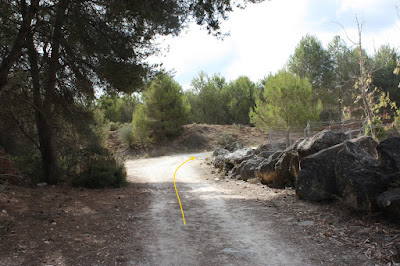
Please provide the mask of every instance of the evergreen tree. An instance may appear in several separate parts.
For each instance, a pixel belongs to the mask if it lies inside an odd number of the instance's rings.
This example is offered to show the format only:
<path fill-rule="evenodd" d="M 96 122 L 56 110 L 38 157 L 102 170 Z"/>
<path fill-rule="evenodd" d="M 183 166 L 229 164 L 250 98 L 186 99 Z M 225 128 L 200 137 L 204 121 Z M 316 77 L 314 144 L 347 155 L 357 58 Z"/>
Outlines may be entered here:
<path fill-rule="evenodd" d="M 254 109 L 250 111 L 250 121 L 256 125 L 257 127 L 265 130 L 272 128 L 304 127 L 308 120 L 317 120 L 322 109 L 322 105 L 319 100 L 316 105 L 313 102 L 313 92 L 312 87 L 308 80 L 294 75 L 285 71 L 280 71 L 279 73 L 273 76 L 271 75 L 267 78 L 262 98 L 258 97 L 256 99 L 256 105 Z"/>
<path fill-rule="evenodd" d="M 142 134 L 141 132 L 149 132 L 149 137 L 153 140 L 157 141 L 165 139 L 170 139 L 177 136 L 182 133 L 182 126 L 188 121 L 189 108 L 190 108 L 184 98 L 181 86 L 169 76 L 167 74 L 161 73 L 152 81 L 143 96 L 144 100 L 144 105 L 138 111 L 134 113 L 133 123 L 135 135 Z M 140 137 L 145 140 L 145 135 Z"/>

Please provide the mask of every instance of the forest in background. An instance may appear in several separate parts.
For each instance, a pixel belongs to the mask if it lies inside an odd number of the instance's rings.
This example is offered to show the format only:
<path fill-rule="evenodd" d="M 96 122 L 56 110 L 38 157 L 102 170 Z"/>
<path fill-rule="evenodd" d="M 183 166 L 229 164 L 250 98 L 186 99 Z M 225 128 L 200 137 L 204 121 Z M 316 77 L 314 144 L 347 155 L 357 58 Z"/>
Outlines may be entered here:
<path fill-rule="evenodd" d="M 381 47 L 372 55 L 368 55 L 361 47 L 361 34 L 358 45 L 350 45 L 337 36 L 325 48 L 315 35 L 307 35 L 303 37 L 281 71 L 266 76 L 263 80 L 255 82 L 244 76 L 230 82 L 218 74 L 199 73 L 192 81 L 190 90 L 186 91 L 166 72 L 146 63 L 148 56 L 159 52 L 153 41 L 160 35 L 178 35 L 189 20 L 194 20 L 212 34 L 221 35 L 219 20 L 225 20 L 233 5 L 230 1 L 157 1 L 137 0 L 135 6 L 126 1 L 111 4 L 103 1 L 23 1 L 1 0 L 0 95 L 0 146 L 7 154 L 8 158 L 36 183 L 42 181 L 52 184 L 67 182 L 77 186 L 96 187 L 114 187 L 126 184 L 124 168 L 105 147 L 110 130 L 119 129 L 121 137 L 128 145 L 154 143 L 172 139 L 180 134 L 182 125 L 188 123 L 255 125 L 261 129 L 304 125 L 306 120 L 323 121 L 346 119 L 368 119 L 376 124 L 395 120 L 400 97 L 398 89 L 399 79 L 393 71 L 398 68 L 399 56 L 394 48 L 387 45 Z M 242 5 L 261 1 L 241 1 Z"/>

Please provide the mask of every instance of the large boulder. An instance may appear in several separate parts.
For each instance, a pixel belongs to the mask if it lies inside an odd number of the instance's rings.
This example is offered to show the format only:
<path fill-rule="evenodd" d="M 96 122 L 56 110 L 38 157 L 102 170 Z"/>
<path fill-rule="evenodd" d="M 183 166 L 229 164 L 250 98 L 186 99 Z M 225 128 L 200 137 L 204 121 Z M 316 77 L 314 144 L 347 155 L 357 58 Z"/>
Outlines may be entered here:
<path fill-rule="evenodd" d="M 395 188 L 397 189 L 392 189 L 384 192 L 377 197 L 376 201 L 379 208 L 385 212 L 396 217 L 394 218 L 400 218 L 400 188 Z"/>
<path fill-rule="evenodd" d="M 302 199 L 312 201 L 319 201 L 332 200 L 336 198 L 338 194 L 335 171 L 334 167 L 337 159 L 338 152 L 343 148 L 343 144 L 339 144 L 323 150 L 303 158 L 300 164 L 301 170 L 297 176 L 296 187 L 296 194 Z"/>
<path fill-rule="evenodd" d="M 337 133 L 327 130 L 325 130 L 320 132 L 308 140 L 304 140 L 300 143 L 299 143 L 297 151 L 299 156 L 300 160 L 307 156 L 341 143 L 348 139 L 347 135 L 343 133 Z"/>
<path fill-rule="evenodd" d="M 242 143 L 238 142 L 233 142 L 231 143 L 224 148 L 230 152 L 235 152 L 237 150 L 243 149 L 244 147 Z"/>
<path fill-rule="evenodd" d="M 279 153 L 278 153 L 272 155 L 267 159 L 261 162 L 257 168 L 256 169 L 255 174 L 256 178 L 260 179 L 261 183 L 272 187 L 278 186 L 280 182 L 280 178 L 278 174 L 275 170 L 275 165 L 280 157 L 278 157 Z"/>
<path fill-rule="evenodd" d="M 245 149 L 241 149 L 235 150 L 236 151 L 224 155 L 223 157 L 223 161 L 224 163 L 232 165 L 232 167 L 233 167 L 239 164 L 245 160 L 247 160 L 253 157 L 254 156 L 254 152 L 253 149 L 249 148 L 243 148 Z"/>
<path fill-rule="evenodd" d="M 240 179 L 246 181 L 249 179 L 252 179 L 256 178 L 255 172 L 258 167 L 262 162 L 266 160 L 266 159 L 258 157 L 254 157 L 254 158 L 249 159 L 242 162 L 234 167 L 231 172 L 231 178 Z"/>
<path fill-rule="evenodd" d="M 362 136 L 360 137 L 352 140 L 350 141 L 357 145 L 363 149 L 370 155 L 375 158 L 377 158 L 378 154 L 377 153 L 377 148 L 378 144 L 376 140 L 369 136 Z"/>
<path fill-rule="evenodd" d="M 222 148 L 217 148 L 212 154 L 212 156 L 216 157 L 220 155 L 224 155 L 229 153 L 230 152 L 226 149 Z"/>
<path fill-rule="evenodd" d="M 225 162 L 224 163 L 224 158 L 226 154 L 220 154 L 222 155 L 217 155 L 213 160 L 212 162 L 214 166 L 215 167 L 222 170 L 227 170 L 227 167 L 228 168 L 230 167 L 228 166 L 227 166 Z M 230 169 L 234 167 L 233 166 L 228 169 L 229 171 Z"/>
<path fill-rule="evenodd" d="M 343 203 L 347 206 L 356 210 L 365 211 L 371 211 L 376 207 L 375 200 L 378 195 L 385 191 L 385 188 L 381 181 L 381 177 L 378 171 L 379 171 L 378 161 L 357 145 L 351 142 L 347 141 L 343 144 L 343 148 L 338 152 L 336 162 L 334 167 L 336 176 L 336 181 L 339 194 Z"/>
<path fill-rule="evenodd" d="M 385 171 L 390 172 L 399 172 L 400 170 L 400 137 L 392 137 L 394 138 L 390 138 L 386 139 L 379 143 L 377 147 L 379 164 Z"/>

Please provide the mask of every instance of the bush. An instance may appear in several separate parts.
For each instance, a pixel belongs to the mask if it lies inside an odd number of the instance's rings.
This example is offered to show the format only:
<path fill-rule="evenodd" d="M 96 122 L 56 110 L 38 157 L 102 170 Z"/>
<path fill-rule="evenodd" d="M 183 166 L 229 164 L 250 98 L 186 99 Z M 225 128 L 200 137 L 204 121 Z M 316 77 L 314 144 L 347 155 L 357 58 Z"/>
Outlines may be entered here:
<path fill-rule="evenodd" d="M 217 143 L 222 146 L 225 146 L 237 140 L 235 136 L 232 133 L 225 131 L 218 137 Z"/>
<path fill-rule="evenodd" d="M 33 183 L 37 183 L 42 182 L 43 178 L 43 171 L 41 157 L 39 152 L 35 152 L 35 153 L 17 156 L 8 156 L 8 157 L 12 162 L 16 164 L 18 168 L 24 176 L 25 176 Z"/>
<path fill-rule="evenodd" d="M 119 128 L 119 139 L 129 146 L 132 146 L 135 140 L 135 137 L 133 133 L 133 126 L 130 124 L 125 124 Z"/>
<path fill-rule="evenodd" d="M 149 143 L 150 141 L 150 130 L 149 121 L 147 117 L 145 107 L 144 105 L 139 105 L 141 106 L 138 106 L 133 114 L 132 124 L 133 136 L 134 140 L 139 142 L 142 143 Z"/>
<path fill-rule="evenodd" d="M 71 179 L 71 185 L 75 187 L 96 188 L 116 188 L 126 186 L 128 183 L 126 179 L 126 172 L 124 166 L 117 164 L 114 159 L 103 159 L 103 158 L 95 161 L 90 164 L 83 172 Z"/>
<path fill-rule="evenodd" d="M 110 131 L 114 131 L 118 130 L 119 126 L 120 126 L 118 122 L 110 122 L 109 125 L 109 129 Z"/>

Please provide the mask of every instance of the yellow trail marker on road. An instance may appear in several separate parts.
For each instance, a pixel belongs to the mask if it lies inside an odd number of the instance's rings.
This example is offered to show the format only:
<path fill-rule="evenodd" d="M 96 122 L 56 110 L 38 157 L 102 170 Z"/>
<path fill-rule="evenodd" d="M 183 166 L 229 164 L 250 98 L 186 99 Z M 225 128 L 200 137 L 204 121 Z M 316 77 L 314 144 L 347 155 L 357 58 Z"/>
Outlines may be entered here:
<path fill-rule="evenodd" d="M 178 167 L 175 172 L 174 174 L 174 178 L 173 180 L 175 189 L 179 203 L 181 209 L 184 225 L 186 225 L 184 214 L 182 206 L 178 193 L 175 181 L 175 177 L 178 170 L 182 165 L 190 161 L 195 159 L 195 157 L 191 157 L 191 158 L 184 162 L 179 166 Z"/>

